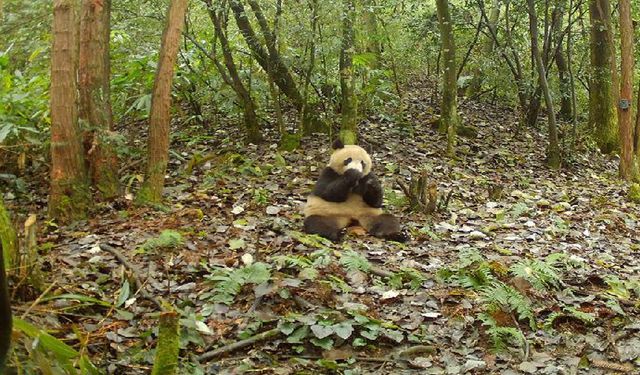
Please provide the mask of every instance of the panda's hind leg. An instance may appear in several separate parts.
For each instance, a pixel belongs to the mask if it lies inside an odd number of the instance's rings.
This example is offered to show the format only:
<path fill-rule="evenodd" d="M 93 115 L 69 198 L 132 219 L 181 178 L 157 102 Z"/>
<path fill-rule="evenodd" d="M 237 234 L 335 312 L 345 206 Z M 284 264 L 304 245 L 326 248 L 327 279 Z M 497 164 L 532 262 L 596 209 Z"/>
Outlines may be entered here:
<path fill-rule="evenodd" d="M 359 218 L 360 224 L 373 236 L 399 242 L 406 242 L 409 238 L 402 230 L 399 220 L 391 214 L 381 214 L 374 216 L 368 216 Z"/>
<path fill-rule="evenodd" d="M 304 232 L 310 234 L 316 234 L 335 242 L 340 240 L 340 236 L 342 229 L 349 225 L 351 219 L 344 217 L 336 217 L 316 215 L 312 215 L 305 218 L 304 225 Z"/>

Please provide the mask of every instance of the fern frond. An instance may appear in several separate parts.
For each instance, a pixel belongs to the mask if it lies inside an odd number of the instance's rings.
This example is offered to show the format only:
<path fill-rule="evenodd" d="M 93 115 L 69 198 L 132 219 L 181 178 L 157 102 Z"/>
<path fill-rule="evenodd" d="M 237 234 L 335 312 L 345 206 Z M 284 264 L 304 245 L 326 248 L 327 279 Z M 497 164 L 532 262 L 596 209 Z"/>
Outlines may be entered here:
<path fill-rule="evenodd" d="M 525 259 L 515 264 L 510 268 L 510 272 L 515 276 L 523 278 L 533 285 L 537 289 L 543 291 L 552 288 L 558 288 L 561 286 L 562 282 L 559 272 L 555 265 L 556 261 L 549 262 L 532 259 Z"/>
<path fill-rule="evenodd" d="M 371 269 L 371 265 L 367 258 L 355 251 L 351 250 L 344 253 L 340 258 L 340 263 L 349 271 L 356 271 L 369 272 Z"/>

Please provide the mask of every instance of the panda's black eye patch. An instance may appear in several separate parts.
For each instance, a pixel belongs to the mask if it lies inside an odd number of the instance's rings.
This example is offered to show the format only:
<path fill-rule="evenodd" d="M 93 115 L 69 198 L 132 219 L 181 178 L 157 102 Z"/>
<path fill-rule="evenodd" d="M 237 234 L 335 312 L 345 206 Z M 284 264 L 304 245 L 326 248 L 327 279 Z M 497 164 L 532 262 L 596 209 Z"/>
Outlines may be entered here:
<path fill-rule="evenodd" d="M 366 163 L 363 161 L 361 161 L 361 162 L 363 169 L 363 171 L 366 167 Z"/>
<path fill-rule="evenodd" d="M 352 162 L 352 158 L 347 158 L 343 163 L 345 166 Z"/>

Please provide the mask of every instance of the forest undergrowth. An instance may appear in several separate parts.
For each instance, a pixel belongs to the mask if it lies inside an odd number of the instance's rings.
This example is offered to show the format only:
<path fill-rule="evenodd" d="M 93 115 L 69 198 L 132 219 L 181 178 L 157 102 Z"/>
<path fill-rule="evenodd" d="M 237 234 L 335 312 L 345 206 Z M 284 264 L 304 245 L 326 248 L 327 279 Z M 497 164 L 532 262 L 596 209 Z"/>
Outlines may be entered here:
<path fill-rule="evenodd" d="M 71 227 L 58 227 L 52 222 L 42 222 L 40 244 L 47 293 L 16 288 L 16 313 L 90 357 L 93 364 L 115 374 L 147 374 L 153 363 L 159 302 L 171 302 L 181 314 L 181 374 L 243 373 L 279 374 L 306 373 L 415 373 L 582 374 L 637 373 L 640 369 L 640 209 L 627 198 L 627 186 L 617 179 L 617 159 L 602 155 L 581 141 L 558 172 L 544 166 L 546 136 L 533 129 L 522 129 L 516 137 L 517 118 L 512 109 L 471 101 L 460 104 L 462 123 L 474 130 L 459 139 L 457 160 L 446 158 L 445 136 L 437 132 L 433 86 L 417 79 L 405 93 L 406 109 L 402 117 L 371 115 L 359 125 L 361 144 L 371 152 L 375 169 L 385 188 L 385 208 L 398 215 L 412 239 L 403 244 L 371 238 L 353 227 L 337 245 L 302 233 L 301 206 L 329 156 L 330 138 L 325 135 L 303 138 L 300 150 L 280 152 L 267 131 L 265 144 L 245 146 L 226 120 L 217 126 L 181 128 L 173 133 L 165 205 L 151 209 L 134 206 L 132 198 L 140 183 L 141 153 L 122 161 L 125 198 L 100 206 L 89 220 Z M 451 195 L 448 203 L 432 214 L 407 211 L 407 200 L 397 182 L 419 175 L 424 170 L 442 198 Z M 13 212 L 45 214 L 46 178 L 27 189 L 41 194 L 18 196 L 6 202 Z M 129 140 L 145 138 L 145 129 L 131 123 L 120 127 Z M 30 350 L 23 342 L 16 347 L 18 359 Z"/>

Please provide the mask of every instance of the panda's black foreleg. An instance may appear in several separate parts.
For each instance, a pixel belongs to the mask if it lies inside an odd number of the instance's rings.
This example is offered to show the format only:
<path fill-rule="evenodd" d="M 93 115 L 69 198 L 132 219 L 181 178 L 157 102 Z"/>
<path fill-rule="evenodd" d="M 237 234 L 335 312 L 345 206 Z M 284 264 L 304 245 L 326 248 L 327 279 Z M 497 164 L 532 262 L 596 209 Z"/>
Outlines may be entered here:
<path fill-rule="evenodd" d="M 335 242 L 340 241 L 340 233 L 343 228 L 339 219 L 326 216 L 312 215 L 304 219 L 304 232 L 310 234 L 316 234 Z"/>
<path fill-rule="evenodd" d="M 394 216 L 390 214 L 383 214 L 373 217 L 368 217 L 360 221 L 370 234 L 377 237 L 399 242 L 406 242 L 409 238 L 402 230 L 399 220 Z"/>

